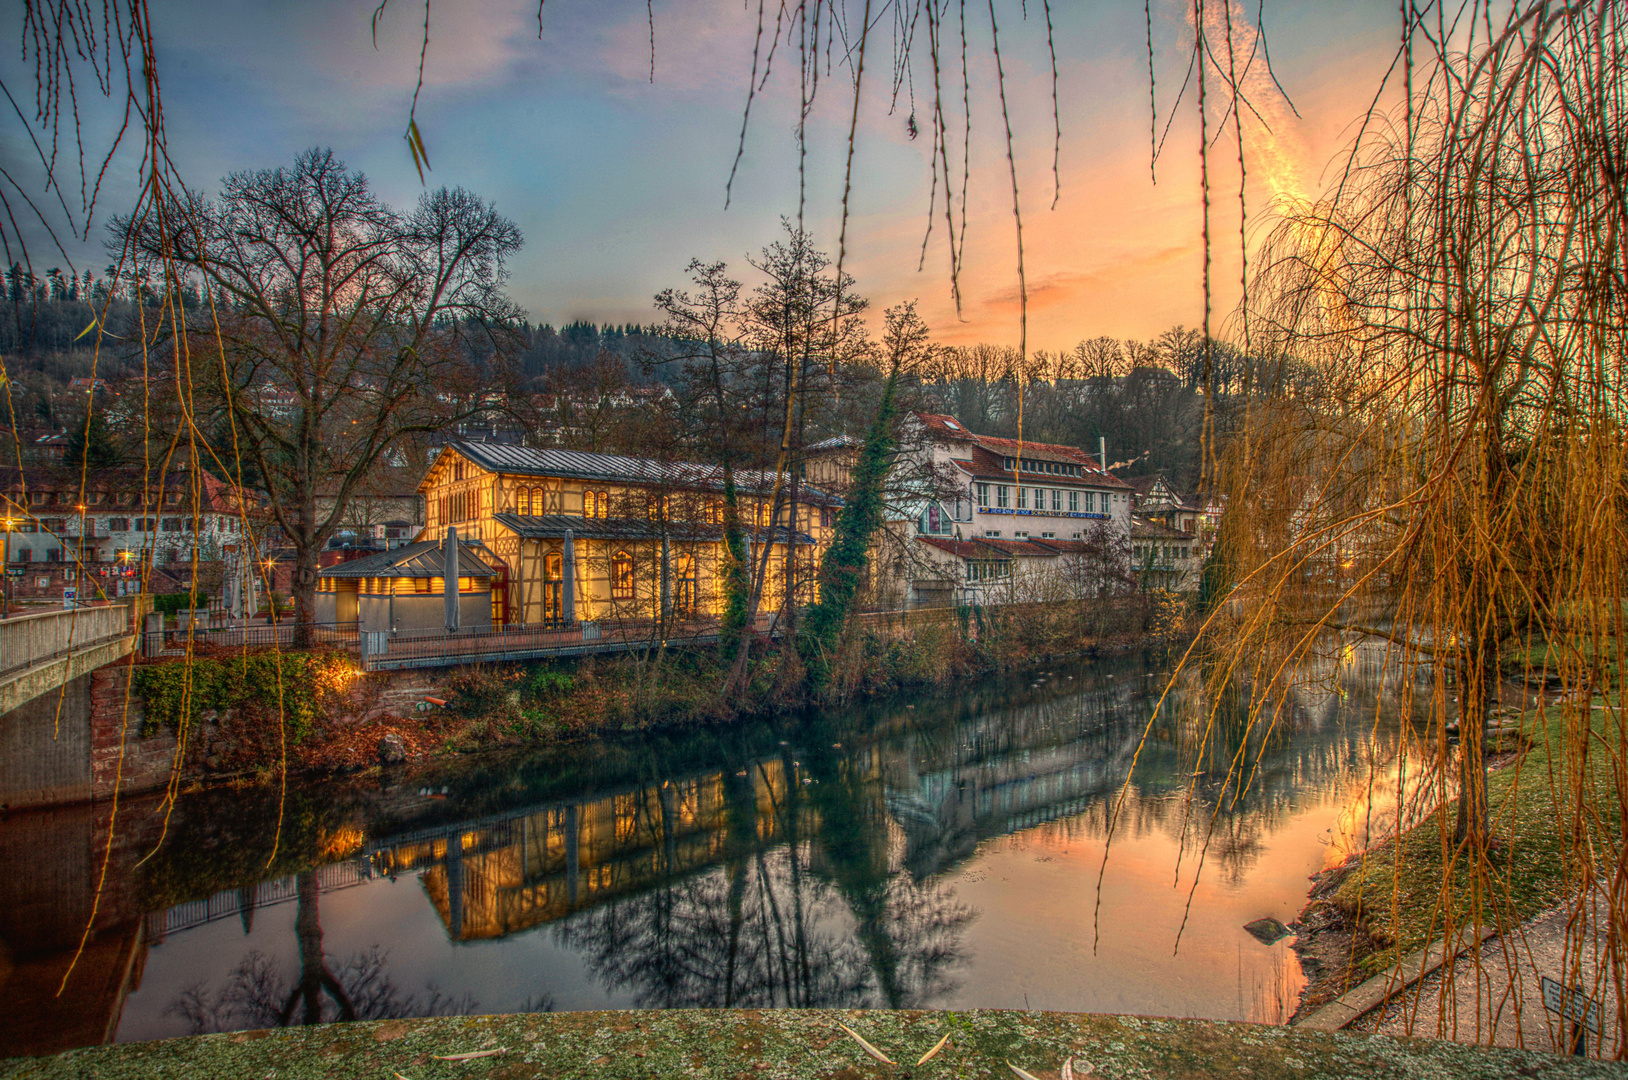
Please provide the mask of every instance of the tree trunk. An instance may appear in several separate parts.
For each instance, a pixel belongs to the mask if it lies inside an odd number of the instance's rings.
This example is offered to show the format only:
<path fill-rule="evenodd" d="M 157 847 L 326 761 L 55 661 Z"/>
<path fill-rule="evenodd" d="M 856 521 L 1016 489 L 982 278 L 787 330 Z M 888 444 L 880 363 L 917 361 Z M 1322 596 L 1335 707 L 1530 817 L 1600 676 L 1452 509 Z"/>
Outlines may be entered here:
<path fill-rule="evenodd" d="M 312 624 L 316 621 L 315 604 L 315 594 L 318 575 L 318 547 L 308 543 L 296 543 L 292 579 L 292 593 L 295 604 L 295 644 L 304 648 L 310 644 Z M 277 615 L 273 600 L 272 615 L 274 621 Z"/>
<path fill-rule="evenodd" d="M 1459 708 L 1459 789 L 1456 808 L 1455 841 L 1478 850 L 1484 847 L 1488 837 L 1489 810 L 1486 771 L 1485 733 L 1497 686 L 1498 672 L 1496 651 L 1479 640 L 1465 654 L 1465 662 L 1461 669 Z"/>

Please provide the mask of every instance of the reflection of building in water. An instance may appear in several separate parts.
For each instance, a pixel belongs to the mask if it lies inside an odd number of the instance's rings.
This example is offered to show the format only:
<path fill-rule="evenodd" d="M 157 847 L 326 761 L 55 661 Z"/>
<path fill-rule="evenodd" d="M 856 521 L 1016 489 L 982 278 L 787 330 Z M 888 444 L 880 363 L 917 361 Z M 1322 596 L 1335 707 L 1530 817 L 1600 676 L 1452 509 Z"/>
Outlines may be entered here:
<path fill-rule="evenodd" d="M 744 813 L 751 820 L 751 840 L 764 847 L 780 842 L 784 828 L 783 810 L 797 801 L 788 790 L 788 768 L 782 760 L 771 759 L 754 764 L 743 777 L 720 773 L 655 784 L 586 801 L 531 810 L 482 823 L 454 825 L 431 834 L 392 842 L 373 856 L 376 869 L 389 874 L 421 869 L 423 886 L 452 937 L 459 939 L 498 937 L 551 921 L 616 896 L 643 891 L 722 861 L 734 840 L 733 821 Z"/>

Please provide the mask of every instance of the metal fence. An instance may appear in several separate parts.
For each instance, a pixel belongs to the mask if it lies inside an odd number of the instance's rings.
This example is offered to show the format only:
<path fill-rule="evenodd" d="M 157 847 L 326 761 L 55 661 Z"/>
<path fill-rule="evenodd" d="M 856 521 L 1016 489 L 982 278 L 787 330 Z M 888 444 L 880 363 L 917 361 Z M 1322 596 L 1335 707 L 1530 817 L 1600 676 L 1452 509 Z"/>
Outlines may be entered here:
<path fill-rule="evenodd" d="M 143 644 L 144 655 L 151 657 L 183 654 L 188 648 L 209 647 L 237 648 L 292 647 L 338 648 L 356 652 L 359 648 L 357 626 L 353 623 L 312 623 L 301 626 L 291 622 L 272 625 L 248 625 L 213 627 L 192 624 L 145 632 Z"/>
<path fill-rule="evenodd" d="M 650 644 L 656 635 L 652 622 L 620 622 L 611 626 L 590 621 L 572 625 L 513 625 L 451 632 L 435 629 L 391 633 L 373 632 L 363 635 L 360 653 L 364 667 L 374 670 L 397 668 L 448 666 L 464 663 L 516 660 L 542 655 L 571 655 L 589 652 L 624 651 Z"/>
<path fill-rule="evenodd" d="M 560 623 L 500 626 L 449 631 L 440 628 L 395 632 L 371 631 L 359 633 L 356 623 L 281 624 L 210 627 L 197 625 L 150 630 L 143 634 L 143 655 L 152 658 L 184 656 L 188 649 L 228 648 L 301 647 L 338 648 L 359 656 L 365 669 L 376 670 L 446 666 L 482 662 L 509 662 L 549 655 L 569 656 L 590 653 L 630 651 L 651 647 L 661 640 L 654 620 L 620 620 L 613 623 L 586 621 L 571 625 Z M 664 644 L 701 644 L 716 641 L 718 630 L 716 621 L 687 621 L 670 628 Z M 756 621 L 758 633 L 775 634 L 775 617 L 766 615 Z"/>
<path fill-rule="evenodd" d="M 19 616 L 0 620 L 0 675 L 5 675 L 71 653 L 88 646 L 116 639 L 132 632 L 132 608 L 122 603 L 108 606 L 89 607 Z"/>

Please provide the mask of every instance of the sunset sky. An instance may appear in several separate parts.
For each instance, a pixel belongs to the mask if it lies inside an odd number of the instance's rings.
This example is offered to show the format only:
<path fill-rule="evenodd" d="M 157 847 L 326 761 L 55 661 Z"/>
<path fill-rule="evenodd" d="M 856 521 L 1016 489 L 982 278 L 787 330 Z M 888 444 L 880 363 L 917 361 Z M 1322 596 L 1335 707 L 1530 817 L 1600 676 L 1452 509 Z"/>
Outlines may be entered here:
<path fill-rule="evenodd" d="M 541 11 L 527 0 L 435 0 L 419 120 L 430 154 L 429 185 L 462 185 L 490 199 L 522 228 L 527 245 L 512 267 L 511 293 L 535 321 L 653 322 L 651 295 L 680 281 L 689 258 L 724 259 L 750 281 L 744 257 L 769 242 L 798 207 L 796 55 L 781 45 L 774 72 L 756 102 L 731 206 L 724 198 L 751 70 L 756 3 L 655 0 L 655 78 L 652 84 L 647 6 L 637 0 L 550 0 Z M 1053 210 L 1050 79 L 1041 2 L 1029 0 L 1026 21 L 1018 2 L 996 2 L 1025 226 L 1030 348 L 1065 348 L 1087 336 L 1149 337 L 1177 322 L 1196 326 L 1202 317 L 1198 133 L 1191 92 L 1167 137 L 1154 184 L 1149 173 L 1149 89 L 1142 4 L 1053 0 L 1062 132 L 1060 199 Z M 225 172 L 286 164 L 303 148 L 321 144 L 369 175 L 386 199 L 406 205 L 421 189 L 401 134 L 415 80 L 424 6 L 391 0 L 380 19 L 377 49 L 369 37 L 373 0 L 203 0 L 153 5 L 171 152 L 190 185 L 213 193 Z M 895 44 L 891 13 L 874 29 L 867 57 L 846 263 L 876 310 L 914 296 L 938 338 L 951 343 L 1018 342 L 1016 251 L 987 5 L 966 4 L 972 73 L 972 173 L 962 315 L 952 304 L 941 210 L 918 271 L 929 189 L 931 76 L 921 26 L 910 72 L 921 135 L 909 138 L 910 85 L 889 114 Z M 1398 31 L 1394 4 L 1366 0 L 1299 0 L 1264 10 L 1273 64 L 1300 117 L 1255 64 L 1246 134 L 1252 241 L 1269 222 L 1273 198 L 1315 194 L 1391 63 Z M 852 75 L 835 61 L 822 80 L 811 122 L 805 219 L 821 245 L 835 254 Z M 1239 269 L 1236 148 L 1229 124 L 1211 152 L 1217 327 L 1237 302 Z M 1191 4 L 1158 0 L 1152 4 L 1160 129 L 1173 105 L 1192 41 Z M 119 160 L 99 212 L 127 210 L 137 158 Z M 1248 51 L 1261 0 L 1233 1 L 1235 48 Z M 32 70 L 12 56 L 1 68 L 9 86 L 32 89 Z M 100 270 L 108 258 L 91 244 L 69 248 L 76 263 Z M 11 166 L 28 155 L 14 124 L 0 150 Z M 1222 3 L 1212 0 L 1212 35 L 1222 34 Z M 959 111 L 959 51 L 949 95 Z M 108 117 L 96 116 L 88 133 L 107 132 Z"/>

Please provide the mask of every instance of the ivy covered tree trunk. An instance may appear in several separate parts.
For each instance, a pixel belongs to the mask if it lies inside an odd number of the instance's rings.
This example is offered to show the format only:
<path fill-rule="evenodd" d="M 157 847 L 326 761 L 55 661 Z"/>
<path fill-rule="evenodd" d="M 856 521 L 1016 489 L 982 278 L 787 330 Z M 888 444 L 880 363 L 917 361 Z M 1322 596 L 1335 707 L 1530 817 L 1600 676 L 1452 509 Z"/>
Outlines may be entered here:
<path fill-rule="evenodd" d="M 749 620 L 750 592 L 746 547 L 740 521 L 737 489 L 731 467 L 726 463 L 724 478 L 723 536 L 727 553 L 723 569 L 724 607 L 720 643 L 725 659 L 733 659 L 740 645 L 743 632 Z"/>
<path fill-rule="evenodd" d="M 855 464 L 849 496 L 836 521 L 834 539 L 823 556 L 819 574 L 820 597 L 807 613 L 800 642 L 811 680 L 819 686 L 828 675 L 826 662 L 844 628 L 867 567 L 869 545 L 883 518 L 885 481 L 892 465 L 895 446 L 894 429 L 898 411 L 896 394 L 899 366 L 895 363 L 886 382 L 878 411 Z"/>

